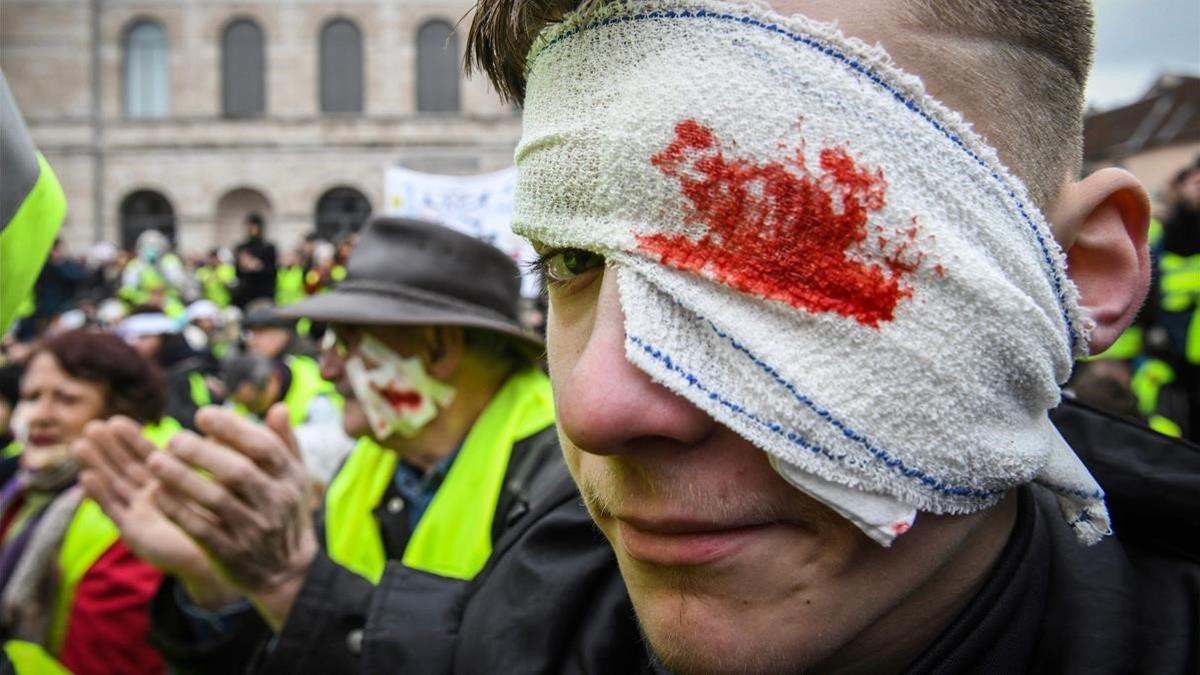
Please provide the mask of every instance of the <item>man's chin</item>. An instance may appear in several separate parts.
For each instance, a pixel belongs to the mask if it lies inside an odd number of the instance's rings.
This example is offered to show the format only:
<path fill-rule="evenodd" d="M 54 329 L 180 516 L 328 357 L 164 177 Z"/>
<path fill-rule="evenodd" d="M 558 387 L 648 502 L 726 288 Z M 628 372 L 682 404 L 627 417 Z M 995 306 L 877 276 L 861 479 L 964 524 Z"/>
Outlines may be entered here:
<path fill-rule="evenodd" d="M 801 672 L 810 668 L 824 656 L 806 648 L 804 634 L 819 635 L 820 630 L 797 630 L 791 626 L 775 625 L 773 630 L 759 630 L 757 618 L 745 616 L 746 607 L 738 608 L 721 601 L 714 603 L 707 598 L 684 591 L 634 602 L 642 632 L 653 654 L 668 671 L 682 675 L 692 673 L 764 673 Z"/>
<path fill-rule="evenodd" d="M 819 565 L 806 565 L 799 554 L 786 565 L 762 559 L 753 549 L 710 564 L 688 567 L 666 567 L 644 563 L 618 550 L 618 560 L 643 632 L 656 657 L 673 673 L 762 673 L 799 672 L 823 661 L 839 648 L 847 617 L 824 603 L 829 599 L 817 588 L 829 580 L 823 579 Z"/>

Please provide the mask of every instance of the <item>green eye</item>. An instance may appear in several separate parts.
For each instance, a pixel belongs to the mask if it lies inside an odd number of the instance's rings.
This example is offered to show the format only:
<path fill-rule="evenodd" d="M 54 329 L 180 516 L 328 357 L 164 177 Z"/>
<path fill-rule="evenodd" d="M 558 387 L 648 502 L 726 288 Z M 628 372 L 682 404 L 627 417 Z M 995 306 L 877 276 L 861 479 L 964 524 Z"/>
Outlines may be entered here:
<path fill-rule="evenodd" d="M 547 256 L 544 269 L 547 280 L 551 283 L 563 283 L 603 265 L 605 259 L 601 256 L 587 251 L 576 249 L 567 249 L 559 251 Z"/>

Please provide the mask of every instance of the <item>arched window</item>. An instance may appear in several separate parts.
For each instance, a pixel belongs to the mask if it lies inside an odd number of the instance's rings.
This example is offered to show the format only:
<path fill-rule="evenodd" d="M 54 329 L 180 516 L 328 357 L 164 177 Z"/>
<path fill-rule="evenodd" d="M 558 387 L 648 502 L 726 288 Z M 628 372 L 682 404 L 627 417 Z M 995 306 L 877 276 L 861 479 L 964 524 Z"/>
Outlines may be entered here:
<path fill-rule="evenodd" d="M 258 24 L 249 19 L 239 19 L 230 23 L 223 32 L 221 69 L 222 81 L 222 113 L 228 117 L 254 117 L 263 115 L 265 111 L 265 58 L 263 34 Z"/>
<path fill-rule="evenodd" d="M 358 190 L 348 187 L 335 187 L 325 192 L 317 201 L 315 219 L 315 228 L 318 234 L 324 238 L 333 240 L 342 235 L 359 230 L 371 214 L 371 205 L 367 198 Z"/>
<path fill-rule="evenodd" d="M 158 22 L 142 20 L 131 25 L 125 33 L 123 48 L 123 103 L 125 115 L 131 118 L 160 118 L 167 116 L 169 103 L 168 37 L 165 30 Z"/>
<path fill-rule="evenodd" d="M 176 223 L 175 212 L 169 201 L 162 194 L 152 190 L 138 190 L 127 195 L 120 204 L 120 218 L 121 240 L 123 248 L 132 250 L 139 235 L 146 230 L 155 229 L 162 233 L 174 243 L 176 236 Z"/>
<path fill-rule="evenodd" d="M 271 202 L 262 192 L 250 187 L 238 187 L 225 192 L 218 200 L 216 206 L 216 240 L 218 244 L 230 246 L 239 241 L 244 235 L 244 228 L 247 216 L 253 213 L 259 213 L 270 223 L 272 212 Z"/>
<path fill-rule="evenodd" d="M 335 19 L 326 23 L 320 32 L 319 83 L 321 111 L 327 113 L 361 113 L 363 109 L 363 55 L 361 33 L 354 23 L 345 19 Z"/>
<path fill-rule="evenodd" d="M 459 97 L 459 50 L 457 37 L 451 24 L 440 20 L 433 20 L 422 25 L 418 31 L 417 78 L 417 112 L 458 112 L 460 108 Z"/>

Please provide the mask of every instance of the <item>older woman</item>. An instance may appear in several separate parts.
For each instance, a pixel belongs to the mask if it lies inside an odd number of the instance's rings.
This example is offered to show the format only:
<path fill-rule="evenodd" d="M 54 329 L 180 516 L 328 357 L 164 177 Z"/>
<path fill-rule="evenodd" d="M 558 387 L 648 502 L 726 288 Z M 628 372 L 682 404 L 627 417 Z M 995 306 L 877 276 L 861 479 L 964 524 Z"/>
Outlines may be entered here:
<path fill-rule="evenodd" d="M 119 539 L 117 529 L 75 484 L 80 469 L 67 449 L 90 421 L 121 413 L 143 423 L 159 423 L 165 406 L 165 390 L 159 370 L 116 336 L 96 332 L 72 331 L 49 339 L 33 353 L 21 381 L 19 410 L 27 429 L 19 472 L 0 491 L 0 625 L 5 639 L 37 643 L 73 673 L 158 673 L 164 670 L 162 659 L 149 645 L 147 607 L 162 576 L 154 568 L 134 557 Z"/>

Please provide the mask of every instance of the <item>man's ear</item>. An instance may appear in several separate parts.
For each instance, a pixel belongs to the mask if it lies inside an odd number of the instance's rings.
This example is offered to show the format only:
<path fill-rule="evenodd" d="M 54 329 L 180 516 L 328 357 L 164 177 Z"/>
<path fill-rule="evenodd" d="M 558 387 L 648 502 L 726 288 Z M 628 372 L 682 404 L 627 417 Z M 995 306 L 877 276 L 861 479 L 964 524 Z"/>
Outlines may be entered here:
<path fill-rule="evenodd" d="M 436 379 L 444 381 L 449 380 L 456 372 L 461 362 L 464 350 L 464 331 L 461 327 L 453 326 L 438 326 L 430 328 L 429 374 Z"/>
<path fill-rule="evenodd" d="M 1082 307 L 1095 324 L 1090 344 L 1092 353 L 1099 353 L 1109 348 L 1136 316 L 1145 298 L 1150 278 L 1150 262 L 1147 241 L 1150 207 L 1148 195 L 1136 177 L 1121 169 L 1107 168 L 1066 186 L 1051 207 L 1049 215 L 1056 238 L 1067 254 L 1069 276 L 1080 290 Z"/>

